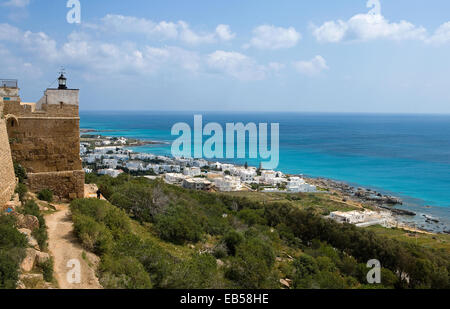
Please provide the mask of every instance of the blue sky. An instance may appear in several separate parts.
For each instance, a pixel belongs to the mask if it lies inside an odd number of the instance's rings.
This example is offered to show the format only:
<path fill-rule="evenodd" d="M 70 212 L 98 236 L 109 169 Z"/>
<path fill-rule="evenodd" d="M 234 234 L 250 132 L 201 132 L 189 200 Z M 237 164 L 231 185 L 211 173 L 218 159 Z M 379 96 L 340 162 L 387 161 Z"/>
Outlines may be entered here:
<path fill-rule="evenodd" d="M 0 78 L 19 78 L 23 101 L 36 101 L 55 79 L 60 66 L 66 67 L 70 87 L 81 88 L 81 110 L 173 110 L 349 112 L 416 113 L 450 113 L 449 61 L 450 47 L 450 2 L 445 0 L 427 1 L 384 0 L 309 1 L 287 0 L 280 1 L 232 0 L 147 0 L 119 1 L 81 0 L 81 24 L 67 23 L 67 0 L 0 0 Z"/>

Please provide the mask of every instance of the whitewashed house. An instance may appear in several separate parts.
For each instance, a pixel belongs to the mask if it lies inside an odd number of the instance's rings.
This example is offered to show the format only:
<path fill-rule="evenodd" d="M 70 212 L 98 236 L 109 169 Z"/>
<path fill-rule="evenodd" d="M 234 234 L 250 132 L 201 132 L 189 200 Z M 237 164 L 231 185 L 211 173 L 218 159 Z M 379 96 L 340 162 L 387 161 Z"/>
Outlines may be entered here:
<path fill-rule="evenodd" d="M 120 175 L 120 174 L 124 172 L 122 170 L 112 169 L 100 169 L 102 170 L 98 170 L 98 174 L 101 175 L 108 175 L 114 178 L 115 178 Z"/>
<path fill-rule="evenodd" d="M 131 171 L 140 171 L 144 170 L 144 167 L 142 162 L 140 161 L 130 161 L 126 163 L 126 168 Z"/>
<path fill-rule="evenodd" d="M 240 178 L 231 176 L 227 176 L 223 177 L 219 177 L 214 179 L 214 184 L 216 188 L 220 191 L 225 192 L 229 192 L 238 191 L 242 189 Z"/>
<path fill-rule="evenodd" d="M 241 181 L 248 183 L 254 182 L 254 178 L 257 174 L 255 170 L 250 170 L 242 169 L 239 174 Z"/>
<path fill-rule="evenodd" d="M 180 173 L 166 173 L 164 176 L 164 178 L 168 183 L 173 184 L 181 184 L 187 177 L 187 176 Z"/>
<path fill-rule="evenodd" d="M 189 176 L 193 177 L 200 176 L 201 174 L 201 169 L 198 167 L 185 167 L 183 171 L 183 174 Z"/>
<path fill-rule="evenodd" d="M 109 168 L 116 169 L 118 164 L 118 161 L 115 159 L 103 159 L 102 165 L 103 163 L 103 165 L 108 167 Z"/>

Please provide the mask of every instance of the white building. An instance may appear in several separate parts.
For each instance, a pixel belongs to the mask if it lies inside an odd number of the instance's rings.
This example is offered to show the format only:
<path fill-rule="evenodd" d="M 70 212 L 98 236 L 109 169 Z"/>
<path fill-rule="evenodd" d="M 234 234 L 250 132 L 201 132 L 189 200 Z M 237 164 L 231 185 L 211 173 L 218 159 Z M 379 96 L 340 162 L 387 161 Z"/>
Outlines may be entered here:
<path fill-rule="evenodd" d="M 189 176 L 193 177 L 200 176 L 201 174 L 201 169 L 198 167 L 185 167 L 183 171 L 183 174 Z"/>
<path fill-rule="evenodd" d="M 213 179 L 215 187 L 220 191 L 225 192 L 227 192 L 238 191 L 242 189 L 240 178 L 231 176 L 226 176 L 224 177 L 220 177 Z"/>
<path fill-rule="evenodd" d="M 201 168 L 207 166 L 208 166 L 208 162 L 206 160 L 202 159 L 196 159 L 198 160 L 194 160 L 192 165 L 196 167 L 200 167 Z"/>
<path fill-rule="evenodd" d="M 96 147 L 94 150 L 95 153 L 107 154 L 109 152 L 113 153 L 117 151 L 118 150 L 122 149 L 122 146 L 109 146 L 107 147 Z"/>
<path fill-rule="evenodd" d="M 317 190 L 316 186 L 306 183 L 304 179 L 299 177 L 291 177 L 288 182 L 286 187 L 287 191 L 292 193 L 303 192 L 309 193 L 313 192 L 317 192 Z"/>
<path fill-rule="evenodd" d="M 212 184 L 211 182 L 205 179 L 201 178 L 188 178 L 183 180 L 183 187 L 188 189 L 201 190 L 205 190 L 205 191 L 210 189 Z"/>
<path fill-rule="evenodd" d="M 80 144 L 80 155 L 83 155 L 87 152 L 87 148 L 85 144 Z"/>
<path fill-rule="evenodd" d="M 120 154 L 114 153 L 116 154 L 109 154 L 108 157 L 114 159 L 118 160 L 119 161 L 128 161 L 129 159 L 129 155 L 125 154 Z"/>
<path fill-rule="evenodd" d="M 357 211 L 341 212 L 337 211 L 331 213 L 329 217 L 334 220 L 341 223 L 347 223 L 354 224 L 358 227 L 366 227 L 374 225 L 381 225 L 387 227 L 395 226 L 395 221 L 392 216 L 389 212 L 378 212 L 366 210 L 364 211 Z"/>
<path fill-rule="evenodd" d="M 100 169 L 102 170 L 98 170 L 98 174 L 101 175 L 108 175 L 114 178 L 115 178 L 123 172 L 122 170 L 110 169 Z"/>
<path fill-rule="evenodd" d="M 273 178 L 269 178 L 268 180 L 264 181 L 269 184 L 274 186 L 277 185 L 288 182 L 286 178 L 279 177 L 275 177 Z"/>
<path fill-rule="evenodd" d="M 330 218 L 338 222 L 343 223 L 357 224 L 365 221 L 365 216 L 364 212 L 356 211 L 343 212 L 339 211 L 335 211 L 330 214 Z"/>
<path fill-rule="evenodd" d="M 265 170 L 261 171 L 261 181 L 265 183 L 271 183 L 271 180 L 275 178 L 277 173 L 275 171 L 271 170 Z"/>
<path fill-rule="evenodd" d="M 189 176 L 184 175 L 180 173 L 167 173 L 164 175 L 164 179 L 169 183 L 174 184 L 180 184 Z"/>
<path fill-rule="evenodd" d="M 100 159 L 104 156 L 101 154 L 89 154 L 83 157 L 83 161 L 88 163 L 91 164 L 95 163 L 98 160 L 102 160 Z"/>
<path fill-rule="evenodd" d="M 126 168 L 131 171 L 140 171 L 144 170 L 143 163 L 140 161 L 130 161 L 126 163 Z"/>
<path fill-rule="evenodd" d="M 156 158 L 155 155 L 144 153 L 133 153 L 131 156 L 132 159 L 135 160 L 154 160 Z"/>
<path fill-rule="evenodd" d="M 250 170 L 252 169 L 247 170 L 245 169 L 241 169 L 239 172 L 240 179 L 244 182 L 249 183 L 253 182 L 254 180 L 254 178 L 257 174 L 255 170 Z"/>
<path fill-rule="evenodd" d="M 108 168 L 116 169 L 118 164 L 118 161 L 115 159 L 103 159 L 103 163 L 102 164 L 106 166 L 108 166 Z"/>

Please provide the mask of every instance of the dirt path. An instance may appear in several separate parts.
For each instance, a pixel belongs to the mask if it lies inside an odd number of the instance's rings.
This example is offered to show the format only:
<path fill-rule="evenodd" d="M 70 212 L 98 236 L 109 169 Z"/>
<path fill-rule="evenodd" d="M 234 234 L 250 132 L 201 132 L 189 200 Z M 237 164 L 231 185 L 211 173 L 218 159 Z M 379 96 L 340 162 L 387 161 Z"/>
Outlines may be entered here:
<path fill-rule="evenodd" d="M 57 211 L 45 217 L 48 228 L 49 244 L 49 250 L 54 259 L 54 275 L 61 289 L 102 289 L 95 275 L 94 269 L 98 262 L 99 258 L 93 254 L 84 251 L 73 233 L 73 224 L 71 220 L 68 205 L 63 204 L 56 205 Z M 67 279 L 67 273 L 73 274 L 77 264 L 67 265 L 70 260 L 75 260 L 79 261 L 80 271 L 80 283 L 70 283 Z M 76 274 L 71 277 L 76 279 Z"/>

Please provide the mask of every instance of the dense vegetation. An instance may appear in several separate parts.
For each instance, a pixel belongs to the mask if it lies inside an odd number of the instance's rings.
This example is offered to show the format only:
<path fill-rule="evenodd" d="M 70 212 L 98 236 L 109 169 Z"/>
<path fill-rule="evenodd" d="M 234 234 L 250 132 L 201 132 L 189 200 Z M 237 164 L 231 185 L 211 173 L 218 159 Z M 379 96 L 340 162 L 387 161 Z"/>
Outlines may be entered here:
<path fill-rule="evenodd" d="M 39 228 L 34 230 L 32 233 L 32 235 L 38 243 L 39 247 L 42 251 L 46 251 L 48 246 L 48 237 L 47 228 L 44 217 L 41 213 L 39 207 L 34 200 L 27 200 L 22 207 L 18 209 L 18 212 L 27 215 L 31 215 L 37 217 L 39 224 Z"/>
<path fill-rule="evenodd" d="M 18 272 L 20 263 L 25 256 L 25 249 L 27 245 L 27 241 L 26 236 L 20 233 L 15 227 L 15 219 L 13 216 L 5 215 L 0 215 L 0 289 L 13 289 L 16 287 L 16 283 L 18 279 Z"/>
<path fill-rule="evenodd" d="M 325 219 L 315 213 L 313 203 L 306 209 L 300 209 L 287 202 L 259 201 L 238 196 L 192 191 L 154 181 L 122 175 L 115 179 L 107 176 L 90 176 L 86 180 L 97 183 L 108 202 L 92 199 L 75 200 L 71 205 L 76 232 L 84 247 L 102 256 L 99 270 L 101 283 L 107 288 L 280 288 L 280 279 L 291 279 L 293 288 L 449 288 L 450 254 L 447 247 L 438 250 L 380 236 L 372 231 L 335 223 Z M 366 275 L 368 271 L 366 264 L 370 259 L 379 259 L 382 264 L 382 285 L 367 285 Z"/>
<path fill-rule="evenodd" d="M 19 267 L 26 254 L 25 250 L 29 245 L 26 235 L 22 233 L 17 229 L 16 216 L 4 213 L 6 214 L 0 214 L 0 289 L 12 289 L 16 288 L 17 283 L 19 276 Z M 27 197 L 28 187 L 23 183 L 27 177 L 25 169 L 19 164 L 15 163 L 14 168 L 16 176 L 19 180 L 15 190 L 18 195 L 22 205 L 14 210 L 18 213 L 25 215 L 31 215 L 37 217 L 39 224 L 39 228 L 33 230 L 32 235 L 36 240 L 41 250 L 46 252 L 48 245 L 48 235 L 44 217 L 35 201 Z M 50 283 L 53 279 L 53 258 L 37 266 L 36 270 L 40 270 L 43 274 L 44 280 Z"/>
<path fill-rule="evenodd" d="M 51 190 L 47 189 L 42 189 L 44 190 L 39 191 L 37 195 L 38 199 L 44 201 L 49 202 L 49 203 L 53 202 L 53 192 Z"/>

